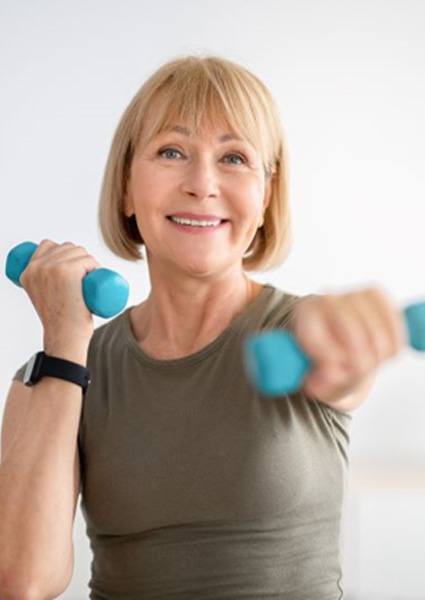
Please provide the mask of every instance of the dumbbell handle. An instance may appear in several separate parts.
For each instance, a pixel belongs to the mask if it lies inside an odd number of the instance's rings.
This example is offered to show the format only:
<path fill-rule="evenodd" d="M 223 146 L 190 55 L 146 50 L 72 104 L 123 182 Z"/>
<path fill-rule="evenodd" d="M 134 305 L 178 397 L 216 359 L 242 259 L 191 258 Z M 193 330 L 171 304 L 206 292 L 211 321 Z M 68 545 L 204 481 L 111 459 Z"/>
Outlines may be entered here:
<path fill-rule="evenodd" d="M 82 280 L 82 292 L 85 303 L 90 312 L 98 316 L 105 318 L 111 317 L 119 313 L 124 308 L 127 303 L 129 294 L 129 286 L 125 279 L 115 272 L 105 268 L 98 268 L 85 275 Z M 21 288 L 20 278 L 23 272 L 26 268 L 33 254 L 37 248 L 37 244 L 27 241 L 14 247 L 8 254 L 6 261 L 6 275 L 12 282 Z"/>
<path fill-rule="evenodd" d="M 311 360 L 298 344 L 295 337 L 291 332 L 277 329 L 250 336 L 245 343 L 243 359 L 246 373 L 256 388 L 264 394 L 272 396 L 291 393 L 296 391 L 301 387 L 304 377 L 312 368 L 313 364 Z M 408 342 L 411 347 L 419 351 L 425 352 L 425 301 L 405 307 L 402 314 L 405 320 L 408 337 Z"/>

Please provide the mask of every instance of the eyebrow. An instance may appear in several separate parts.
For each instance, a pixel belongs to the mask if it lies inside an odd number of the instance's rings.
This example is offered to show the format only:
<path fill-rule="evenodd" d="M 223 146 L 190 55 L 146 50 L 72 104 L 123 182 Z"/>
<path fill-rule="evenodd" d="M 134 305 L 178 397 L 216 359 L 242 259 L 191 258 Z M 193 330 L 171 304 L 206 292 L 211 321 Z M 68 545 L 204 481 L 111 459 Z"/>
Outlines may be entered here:
<path fill-rule="evenodd" d="M 177 132 L 188 137 L 192 134 L 187 127 L 176 125 L 176 126 L 165 129 L 166 132 Z M 243 141 L 243 138 L 233 133 L 226 133 L 217 138 L 219 142 L 223 143 L 230 140 L 236 140 Z"/>

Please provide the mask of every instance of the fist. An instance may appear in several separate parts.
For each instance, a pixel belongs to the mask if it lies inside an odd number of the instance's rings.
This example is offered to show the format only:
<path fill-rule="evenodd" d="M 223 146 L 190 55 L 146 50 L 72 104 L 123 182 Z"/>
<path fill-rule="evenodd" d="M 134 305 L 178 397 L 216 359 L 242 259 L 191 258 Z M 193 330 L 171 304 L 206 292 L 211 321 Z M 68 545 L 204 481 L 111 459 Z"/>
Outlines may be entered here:
<path fill-rule="evenodd" d="M 315 397 L 325 402 L 335 402 L 354 392 L 365 382 L 371 379 L 382 362 L 396 355 L 408 342 L 408 334 L 402 313 L 382 289 L 375 287 L 371 287 L 358 291 L 341 294 L 331 294 L 310 296 L 297 303 L 293 313 L 291 329 L 298 343 L 313 363 L 311 371 L 307 374 L 300 391 L 308 396 Z"/>

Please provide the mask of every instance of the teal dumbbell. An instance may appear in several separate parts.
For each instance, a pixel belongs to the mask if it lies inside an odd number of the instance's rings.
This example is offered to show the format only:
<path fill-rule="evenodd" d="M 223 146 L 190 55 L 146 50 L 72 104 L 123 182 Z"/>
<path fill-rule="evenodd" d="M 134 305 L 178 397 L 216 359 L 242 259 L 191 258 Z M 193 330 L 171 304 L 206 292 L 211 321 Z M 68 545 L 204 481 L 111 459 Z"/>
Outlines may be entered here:
<path fill-rule="evenodd" d="M 129 285 L 119 274 L 111 270 L 104 268 L 98 268 L 85 275 L 82 281 L 82 292 L 85 303 L 90 312 L 98 316 L 105 318 L 111 317 L 119 313 L 124 308 L 127 303 L 129 294 Z M 37 248 L 37 244 L 27 241 L 16 246 L 8 253 L 6 261 L 6 275 L 12 282 L 21 288 L 20 278 L 23 272 L 26 268 L 33 254 Z"/>
<path fill-rule="evenodd" d="M 249 379 L 259 391 L 266 395 L 272 396 L 296 392 L 302 385 L 303 380 L 312 367 L 312 362 L 299 345 L 291 332 L 282 330 L 270 330 L 262 333 L 250 336 L 246 342 L 243 351 L 243 360 L 246 373 Z M 409 345 L 419 351 L 425 352 L 425 301 L 407 306 L 403 311 L 403 314 L 407 328 Z"/>

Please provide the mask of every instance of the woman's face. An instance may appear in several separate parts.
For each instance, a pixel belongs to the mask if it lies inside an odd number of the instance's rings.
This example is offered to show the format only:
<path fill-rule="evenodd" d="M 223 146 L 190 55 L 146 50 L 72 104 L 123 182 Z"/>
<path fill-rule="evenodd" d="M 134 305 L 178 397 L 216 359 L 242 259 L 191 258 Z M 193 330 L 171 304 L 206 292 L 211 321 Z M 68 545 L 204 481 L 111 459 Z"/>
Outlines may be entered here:
<path fill-rule="evenodd" d="M 137 150 L 133 158 L 124 204 L 126 216 L 135 214 L 139 230 L 146 246 L 148 260 L 151 267 L 157 264 L 170 269 L 203 276 L 217 274 L 242 264 L 242 258 L 263 221 L 263 213 L 269 201 L 270 186 L 266 186 L 265 176 L 260 153 L 246 141 L 220 138 L 231 132 L 225 126 L 219 128 L 203 127 L 198 137 L 190 137 L 181 123 L 176 130 L 163 132 L 143 149 Z M 168 217 L 178 212 L 188 212 L 199 216 L 214 215 L 226 221 L 218 227 L 181 227 L 172 222 Z"/>

